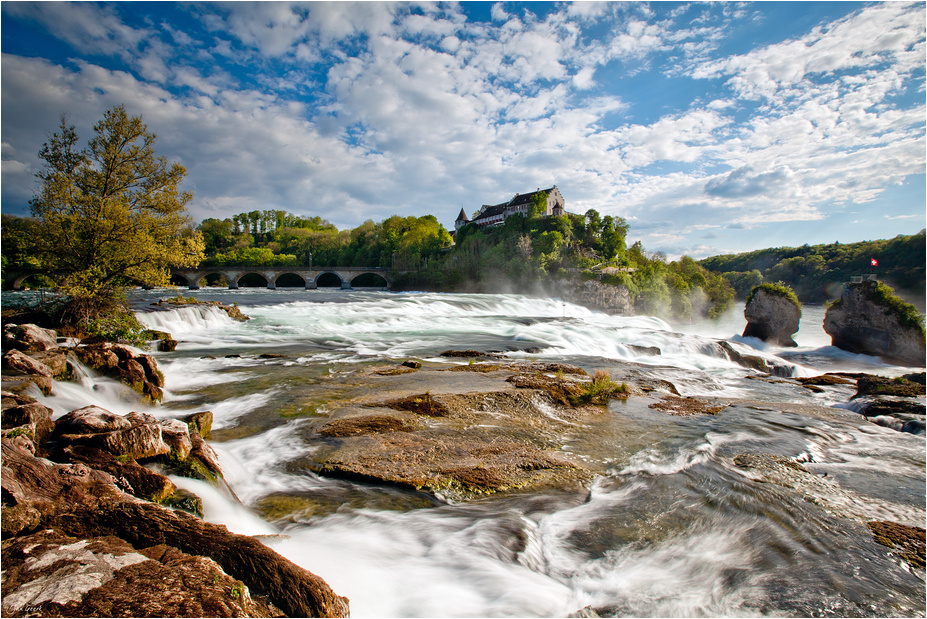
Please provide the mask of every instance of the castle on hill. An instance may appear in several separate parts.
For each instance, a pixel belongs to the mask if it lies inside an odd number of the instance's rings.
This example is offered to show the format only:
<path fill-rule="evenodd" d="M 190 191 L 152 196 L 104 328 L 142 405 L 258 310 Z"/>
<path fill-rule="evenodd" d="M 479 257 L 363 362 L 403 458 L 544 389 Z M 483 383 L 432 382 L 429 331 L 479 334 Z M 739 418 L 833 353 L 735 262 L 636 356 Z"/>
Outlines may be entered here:
<path fill-rule="evenodd" d="M 512 199 L 496 205 L 482 205 L 471 221 L 462 207 L 455 223 L 455 231 L 468 224 L 473 224 L 483 227 L 500 226 L 508 216 L 520 213 L 526 216 L 535 196 L 539 194 L 547 198 L 546 207 L 541 216 L 560 216 L 566 213 L 564 200 L 558 188 L 555 185 L 547 189 L 541 189 L 525 194 L 516 193 Z"/>

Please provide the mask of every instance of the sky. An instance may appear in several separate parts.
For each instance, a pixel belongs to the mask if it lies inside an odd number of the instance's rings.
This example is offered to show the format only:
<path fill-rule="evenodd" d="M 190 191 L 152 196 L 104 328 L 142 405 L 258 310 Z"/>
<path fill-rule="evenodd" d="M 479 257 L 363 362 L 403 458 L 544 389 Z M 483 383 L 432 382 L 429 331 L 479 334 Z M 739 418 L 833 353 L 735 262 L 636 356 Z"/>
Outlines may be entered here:
<path fill-rule="evenodd" d="M 0 155 L 0 206 L 5 214 L 27 215 L 41 166 L 37 153 L 66 116 L 85 143 L 104 111 L 121 104 L 157 134 L 156 152 L 188 169 L 183 187 L 195 194 L 187 208 L 195 222 L 254 210 L 279 209 L 303 216 L 319 216 L 343 229 L 395 215 L 433 215 L 450 230 L 461 208 L 471 215 L 483 204 L 498 204 L 516 194 L 557 185 L 571 213 L 597 212 L 626 219 L 629 243 L 640 240 L 648 251 L 697 258 L 769 247 L 868 240 L 915 233 L 925 227 L 925 119 L 925 3 L 767 2 L 752 3 L 532 2 L 393 3 L 389 2 L 4 2 L 0 3 Z"/>

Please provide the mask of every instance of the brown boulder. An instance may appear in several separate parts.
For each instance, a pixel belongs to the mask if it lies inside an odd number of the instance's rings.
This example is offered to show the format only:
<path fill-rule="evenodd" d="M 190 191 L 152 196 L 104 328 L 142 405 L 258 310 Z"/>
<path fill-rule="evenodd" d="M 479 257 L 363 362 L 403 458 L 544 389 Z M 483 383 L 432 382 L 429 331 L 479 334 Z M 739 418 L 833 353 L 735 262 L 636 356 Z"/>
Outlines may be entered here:
<path fill-rule="evenodd" d="M 167 477 L 140 465 L 132 459 L 118 458 L 107 452 L 97 448 L 83 445 L 71 445 L 59 450 L 56 460 L 83 463 L 92 468 L 112 475 L 117 486 L 124 491 L 140 499 L 160 503 L 177 492 L 177 488 Z"/>
<path fill-rule="evenodd" d="M 170 448 L 170 457 L 182 461 L 188 459 L 193 447 L 188 426 L 182 421 L 175 419 L 161 420 L 162 438 Z"/>
<path fill-rule="evenodd" d="M 203 438 L 209 438 L 213 421 L 213 413 L 210 411 L 202 411 L 181 417 L 180 420 L 187 424 L 190 434 L 197 434 Z"/>
<path fill-rule="evenodd" d="M 10 349 L 3 357 L 3 367 L 14 375 L 18 374 L 25 375 L 36 375 L 51 378 L 54 374 L 51 368 L 16 349 Z"/>
<path fill-rule="evenodd" d="M 137 551 L 125 541 L 111 536 L 80 539 L 48 530 L 3 542 L 3 562 L 12 567 L 5 572 L 3 606 L 5 616 L 32 615 L 86 617 L 150 616 L 227 617 L 264 617 L 283 616 L 282 611 L 261 600 L 254 600 L 243 583 L 229 576 L 211 559 L 189 555 L 169 546 L 154 546 Z"/>
<path fill-rule="evenodd" d="M 26 432 L 34 442 L 40 445 L 48 439 L 52 432 L 55 424 L 52 420 L 52 410 L 36 402 L 30 402 L 3 409 L 2 414 L 2 427 L 5 435 L 9 435 L 11 431 L 21 428 L 25 428 L 19 432 Z"/>
<path fill-rule="evenodd" d="M 312 617 L 348 616 L 348 600 L 335 594 L 323 580 L 285 559 L 253 538 L 231 533 L 223 526 L 204 522 L 191 515 L 130 497 L 116 487 L 111 476 L 82 464 L 60 465 L 36 458 L 4 438 L 0 443 L 2 450 L 3 527 L 5 536 L 51 528 L 82 540 L 115 535 L 137 549 L 169 545 L 185 553 L 213 559 L 227 574 L 240 580 L 255 593 L 266 596 L 289 616 Z M 13 565 L 4 559 L 4 570 L 13 570 Z M 15 522 L 8 512 L 19 517 Z"/>
<path fill-rule="evenodd" d="M 84 445 L 97 448 L 116 456 L 122 456 L 133 459 L 147 458 L 170 452 L 170 447 L 164 442 L 160 425 L 154 416 L 132 412 L 125 416 L 118 415 L 95 406 L 89 406 L 68 413 L 58 420 L 54 433 L 60 447 L 71 445 Z"/>
<path fill-rule="evenodd" d="M 3 350 L 15 349 L 26 352 L 31 352 L 51 350 L 57 348 L 57 335 L 54 330 L 41 328 L 33 324 L 6 324 L 3 330 Z"/>
<path fill-rule="evenodd" d="M 75 353 L 83 363 L 107 376 L 120 380 L 155 401 L 159 401 L 162 397 L 163 377 L 158 370 L 156 362 L 152 356 L 137 352 L 124 345 L 105 342 L 79 346 L 75 349 Z"/>
<path fill-rule="evenodd" d="M 7 392 L 25 395 L 31 390 L 35 388 L 39 389 L 44 395 L 52 395 L 55 380 L 46 376 L 37 375 L 9 376 L 4 375 L 2 381 L 2 389 Z"/>
<path fill-rule="evenodd" d="M 69 351 L 62 349 L 57 349 L 53 350 L 32 352 L 30 356 L 37 361 L 47 366 L 51 370 L 53 378 L 61 380 L 65 380 L 71 376 L 72 372 L 71 360 Z"/>

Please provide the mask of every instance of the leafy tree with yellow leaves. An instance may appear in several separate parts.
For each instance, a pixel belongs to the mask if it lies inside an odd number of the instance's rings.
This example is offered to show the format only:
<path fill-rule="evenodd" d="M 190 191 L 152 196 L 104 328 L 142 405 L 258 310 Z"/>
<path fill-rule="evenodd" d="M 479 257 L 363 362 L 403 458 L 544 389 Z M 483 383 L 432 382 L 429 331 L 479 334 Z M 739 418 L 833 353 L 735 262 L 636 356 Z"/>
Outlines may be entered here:
<path fill-rule="evenodd" d="M 60 128 L 38 153 L 45 164 L 38 177 L 43 183 L 29 205 L 38 223 L 33 250 L 44 268 L 55 277 L 59 291 L 65 294 L 77 319 L 84 322 L 94 319 L 93 314 L 112 307 L 126 285 L 160 286 L 169 284 L 171 266 L 196 266 L 203 257 L 203 237 L 191 228 L 185 205 L 192 199 L 192 193 L 179 190 L 187 170 L 178 162 L 171 163 L 154 153 L 156 135 L 148 130 L 140 116 L 129 116 L 122 105 L 107 111 L 93 128 L 94 134 L 85 148 L 80 148 L 75 128 L 62 117 Z"/>

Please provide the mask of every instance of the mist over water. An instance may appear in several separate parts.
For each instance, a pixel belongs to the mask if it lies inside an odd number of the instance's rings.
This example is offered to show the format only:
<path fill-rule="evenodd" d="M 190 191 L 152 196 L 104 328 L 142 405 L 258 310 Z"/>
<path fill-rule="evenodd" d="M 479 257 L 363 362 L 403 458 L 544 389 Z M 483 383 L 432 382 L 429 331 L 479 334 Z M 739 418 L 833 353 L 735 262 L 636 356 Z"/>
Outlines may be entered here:
<path fill-rule="evenodd" d="M 239 324 L 216 308 L 189 307 L 152 312 L 149 303 L 169 292 L 139 293 L 135 300 L 140 319 L 152 328 L 170 332 L 180 343 L 173 353 L 155 353 L 166 380 L 164 404 L 146 408 L 114 382 L 90 374 L 81 384 L 58 384 L 55 397 L 42 399 L 60 415 L 91 402 L 118 413 L 139 410 L 167 418 L 201 410 L 214 411 L 214 446 L 228 482 L 243 506 L 209 487 L 187 480 L 174 480 L 204 498 L 206 518 L 260 538 L 277 551 L 325 579 L 335 591 L 350 598 L 353 617 L 565 616 L 591 605 L 601 616 L 922 616 L 924 576 L 873 541 L 864 521 L 878 518 L 923 527 L 925 515 L 925 438 L 879 427 L 839 407 L 854 391 L 838 387 L 814 394 L 793 382 L 748 379 L 751 372 L 717 353 L 720 338 L 742 353 L 760 356 L 800 377 L 844 370 L 897 375 L 908 370 L 834 349 L 822 329 L 824 308 L 804 307 L 797 349 L 782 349 L 743 337 L 742 307 L 721 319 L 674 326 L 658 318 L 610 316 L 555 299 L 500 295 L 328 291 L 200 290 L 196 298 L 236 304 L 253 319 Z M 590 454 L 604 469 L 586 493 L 517 493 L 454 504 L 411 492 L 316 476 L 302 462 L 314 449 L 304 430 L 339 398 L 342 377 L 367 364 L 417 359 L 448 364 L 439 354 L 448 349 L 504 352 L 509 359 L 563 362 L 616 372 L 632 363 L 641 375 L 672 382 L 683 396 L 727 397 L 732 403 L 719 415 L 675 417 L 630 400 L 611 404 L 600 445 L 565 436 L 564 451 Z M 797 484 L 757 483 L 757 474 L 733 464 L 742 452 L 791 458 L 812 473 Z M 311 416 L 294 416 L 292 401 L 315 401 Z"/>

